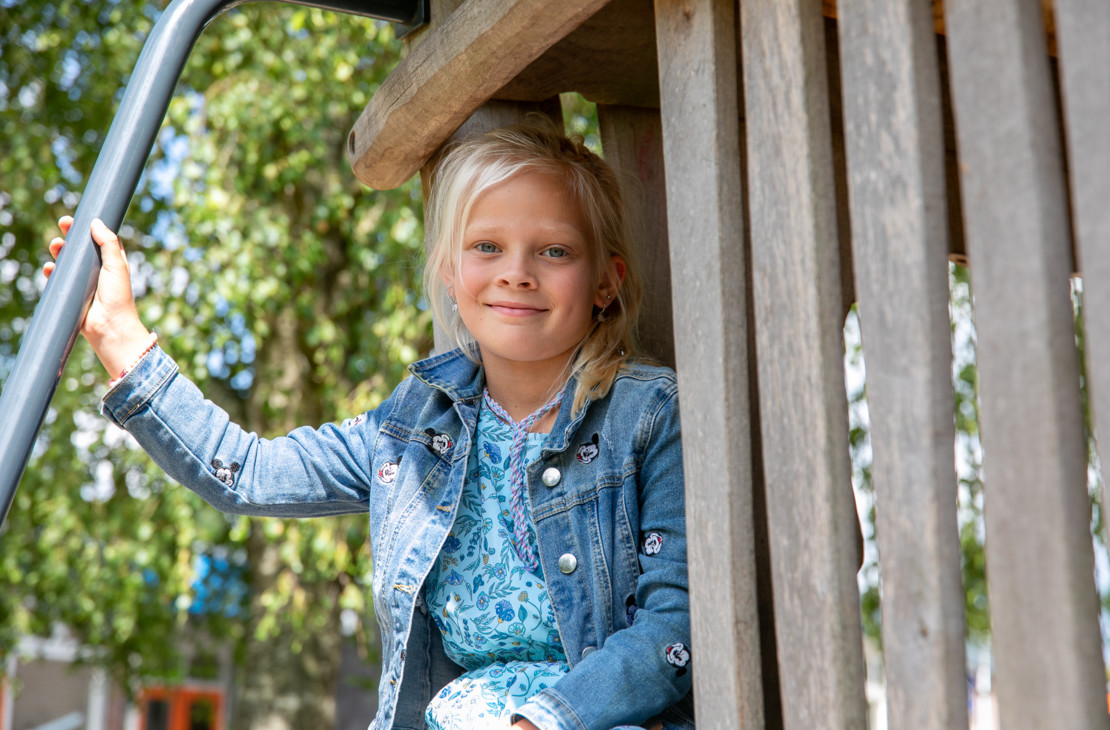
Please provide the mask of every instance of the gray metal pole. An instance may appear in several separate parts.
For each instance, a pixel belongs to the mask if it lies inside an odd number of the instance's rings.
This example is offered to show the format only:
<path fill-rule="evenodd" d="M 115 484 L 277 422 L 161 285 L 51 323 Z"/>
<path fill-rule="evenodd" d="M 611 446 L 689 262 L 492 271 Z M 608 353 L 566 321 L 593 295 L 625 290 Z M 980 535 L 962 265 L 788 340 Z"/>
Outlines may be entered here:
<path fill-rule="evenodd" d="M 38 434 L 96 288 L 101 256 L 90 234 L 91 222 L 99 217 L 112 229 L 117 231 L 127 209 L 186 60 L 203 27 L 219 13 L 243 0 L 174 0 L 162 14 L 147 39 L 74 216 L 74 222 L 61 255 L 24 336 L 12 371 L 0 395 L 0 526 L 6 517 Z M 363 15 L 406 24 L 426 22 L 427 0 L 288 0 L 298 4 Z"/>

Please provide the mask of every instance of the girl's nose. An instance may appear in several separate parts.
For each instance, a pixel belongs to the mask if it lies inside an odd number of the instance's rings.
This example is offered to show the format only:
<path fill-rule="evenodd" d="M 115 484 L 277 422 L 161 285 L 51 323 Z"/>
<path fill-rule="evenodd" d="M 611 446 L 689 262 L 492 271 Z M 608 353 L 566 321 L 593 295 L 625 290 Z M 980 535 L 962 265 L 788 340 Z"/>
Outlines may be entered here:
<path fill-rule="evenodd" d="M 535 286 L 536 282 L 535 276 L 530 265 L 530 259 L 525 254 L 504 257 L 505 266 L 499 276 L 499 281 L 502 285 L 517 288 L 530 288 Z"/>

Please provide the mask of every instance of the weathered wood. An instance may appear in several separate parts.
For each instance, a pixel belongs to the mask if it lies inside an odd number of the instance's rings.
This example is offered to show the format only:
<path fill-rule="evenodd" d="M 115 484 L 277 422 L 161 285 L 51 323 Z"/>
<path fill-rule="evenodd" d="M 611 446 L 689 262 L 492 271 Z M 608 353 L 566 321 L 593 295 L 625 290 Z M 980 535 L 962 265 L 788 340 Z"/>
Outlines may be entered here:
<path fill-rule="evenodd" d="M 982 403 L 981 420 L 986 496 L 986 546 L 995 669 L 994 685 L 1002 728 L 1110 728 L 1107 712 L 1086 481 L 1086 460 L 1068 276 L 1072 270 L 1067 196 L 1057 114 L 1039 6 L 1028 0 L 949 0 L 946 10 L 950 72 L 956 120 L 968 250 L 971 257 Z"/>
<path fill-rule="evenodd" d="M 1110 96 L 1110 4 L 1103 0 L 1056 0 L 1059 54 L 1069 156 L 1075 243 L 1080 273 L 1083 281 L 1088 392 L 1096 438 L 1101 430 L 1100 451 L 1103 463 L 1110 465 L 1110 319 L 1105 316 L 1110 310 L 1110 204 Z M 1110 489 L 1103 489 L 1103 515 L 1110 515 Z M 1110 519 L 1103 519 L 1103 524 L 1110 541 Z"/>
<path fill-rule="evenodd" d="M 449 144 L 473 134 L 477 134 L 524 121 L 531 114 L 542 114 L 553 120 L 562 128 L 562 114 L 559 99 L 556 97 L 539 103 L 498 101 L 490 101 L 483 105 L 472 113 L 429 159 L 420 170 L 423 201 L 427 203 L 437 166 Z M 446 352 L 457 346 L 454 340 L 443 328 L 437 319 L 433 324 L 434 347 L 436 352 Z M 430 242 L 426 238 L 425 243 L 426 249 Z"/>
<path fill-rule="evenodd" d="M 655 0 L 657 34 L 675 325 L 675 342 L 680 386 L 686 497 L 697 720 L 700 728 L 763 730 L 763 712 L 752 510 L 745 272 L 741 206 L 735 3 L 712 0 Z"/>
<path fill-rule="evenodd" d="M 839 0 L 841 68 L 857 294 L 866 355 L 878 543 L 882 575 L 882 629 L 889 726 L 895 728 L 946 730 L 968 726 L 964 614 L 953 452 L 954 433 L 948 298 L 944 147 L 936 42 L 928 6 L 916 0 Z"/>
<path fill-rule="evenodd" d="M 495 94 L 498 99 L 536 100 L 572 90 L 599 104 L 659 108 L 659 90 L 657 53 L 651 0 L 614 0 L 541 56 Z"/>
<path fill-rule="evenodd" d="M 606 4 L 607 0 L 561 0 L 557 4 L 534 0 L 487 0 L 462 3 L 444 22 L 424 35 L 381 85 L 350 132 L 348 153 L 356 176 L 367 185 L 380 189 L 393 188 L 405 182 L 417 171 L 469 115 L 544 52 Z"/>
<path fill-rule="evenodd" d="M 674 343 L 670 269 L 668 247 L 666 183 L 664 174 L 663 133 L 660 112 L 655 109 L 598 105 L 598 117 L 604 157 L 618 175 L 637 247 L 636 253 L 643 276 L 644 290 L 639 331 L 641 344 L 648 353 L 666 365 L 674 366 Z"/>
<path fill-rule="evenodd" d="M 747 0 L 741 4 L 741 19 L 754 298 L 756 320 L 762 445 L 772 559 L 784 728 L 865 728 L 866 710 L 858 593 L 855 579 L 858 533 L 848 459 L 846 394 L 844 389 L 841 284 L 829 119 L 824 29 L 820 6 L 804 0 Z"/>

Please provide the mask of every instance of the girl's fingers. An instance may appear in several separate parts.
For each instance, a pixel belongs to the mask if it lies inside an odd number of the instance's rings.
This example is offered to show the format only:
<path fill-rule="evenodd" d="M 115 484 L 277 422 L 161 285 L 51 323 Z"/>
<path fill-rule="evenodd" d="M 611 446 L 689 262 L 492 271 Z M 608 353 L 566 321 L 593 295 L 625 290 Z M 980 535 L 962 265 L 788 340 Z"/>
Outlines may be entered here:
<path fill-rule="evenodd" d="M 73 222 L 73 218 L 70 216 L 64 216 L 59 219 L 58 223 L 59 227 L 62 232 L 63 236 L 67 234 Z"/>
<path fill-rule="evenodd" d="M 98 217 L 92 222 L 91 230 L 93 239 L 101 248 L 104 265 L 113 265 L 117 264 L 127 267 L 127 262 L 117 235 L 106 226 Z"/>
<path fill-rule="evenodd" d="M 49 242 L 49 249 L 50 255 L 56 260 L 64 244 L 64 238 L 56 237 Z"/>
<path fill-rule="evenodd" d="M 43 266 L 43 272 L 46 278 L 49 278 L 53 272 L 55 268 L 55 262 L 46 262 Z"/>

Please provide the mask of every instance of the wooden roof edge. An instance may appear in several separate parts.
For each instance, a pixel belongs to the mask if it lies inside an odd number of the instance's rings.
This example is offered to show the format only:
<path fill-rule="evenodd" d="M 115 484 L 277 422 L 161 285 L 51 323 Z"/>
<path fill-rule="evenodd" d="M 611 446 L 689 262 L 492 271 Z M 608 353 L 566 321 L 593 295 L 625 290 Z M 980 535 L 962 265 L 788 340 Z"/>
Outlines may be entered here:
<path fill-rule="evenodd" d="M 562 0 L 553 3 L 542 0 L 487 0 L 481 3 L 464 2 L 436 27 L 428 32 L 387 77 L 357 120 L 348 138 L 348 153 L 355 175 L 365 184 L 376 189 L 392 189 L 409 180 L 464 121 L 501 88 L 547 50 L 605 5 L 609 0 Z"/>

